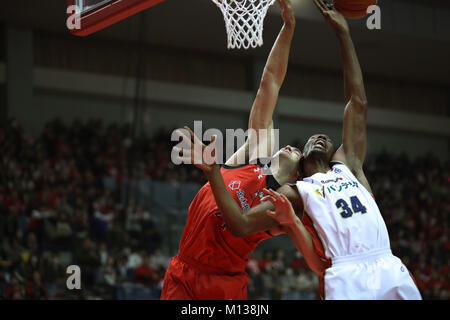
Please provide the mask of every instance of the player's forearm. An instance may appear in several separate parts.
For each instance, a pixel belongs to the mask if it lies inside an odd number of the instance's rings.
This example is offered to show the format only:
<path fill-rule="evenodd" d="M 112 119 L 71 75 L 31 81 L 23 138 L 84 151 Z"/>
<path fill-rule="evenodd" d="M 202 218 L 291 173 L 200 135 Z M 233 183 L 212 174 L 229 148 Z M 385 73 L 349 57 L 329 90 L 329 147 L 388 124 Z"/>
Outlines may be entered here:
<path fill-rule="evenodd" d="M 298 217 L 295 220 L 295 224 L 287 225 L 286 231 L 291 238 L 295 246 L 299 251 L 305 258 L 308 265 L 316 274 L 321 274 L 325 269 L 325 263 L 316 252 L 314 246 L 313 242 L 312 237 Z"/>
<path fill-rule="evenodd" d="M 249 128 L 258 129 L 267 129 L 272 122 L 273 115 L 276 105 L 280 89 L 284 81 L 287 71 L 289 56 L 294 29 L 294 26 L 285 24 L 282 29 L 276 41 L 273 46 L 266 63 L 263 73 L 259 89 L 250 114 L 249 123 Z"/>
<path fill-rule="evenodd" d="M 340 45 L 344 71 L 344 78 L 345 96 L 347 101 L 351 100 L 355 103 L 361 104 L 362 106 L 366 106 L 367 102 L 366 93 L 365 91 L 363 77 L 359 61 L 353 41 L 349 32 L 342 32 L 337 34 L 339 41 Z"/>
<path fill-rule="evenodd" d="M 279 89 L 282 85 L 286 75 L 288 64 L 291 45 L 292 40 L 294 32 L 295 22 L 294 25 L 290 24 L 284 24 L 272 49 L 269 56 L 265 66 L 262 78 L 262 81 L 270 81 L 274 83 Z"/>
<path fill-rule="evenodd" d="M 242 210 L 228 191 L 220 171 L 220 168 L 217 164 L 211 171 L 205 173 L 210 183 L 211 188 L 217 205 L 227 227 L 232 234 L 236 236 L 242 236 L 245 232 L 245 227 L 247 222 L 246 218 L 243 214 Z"/>

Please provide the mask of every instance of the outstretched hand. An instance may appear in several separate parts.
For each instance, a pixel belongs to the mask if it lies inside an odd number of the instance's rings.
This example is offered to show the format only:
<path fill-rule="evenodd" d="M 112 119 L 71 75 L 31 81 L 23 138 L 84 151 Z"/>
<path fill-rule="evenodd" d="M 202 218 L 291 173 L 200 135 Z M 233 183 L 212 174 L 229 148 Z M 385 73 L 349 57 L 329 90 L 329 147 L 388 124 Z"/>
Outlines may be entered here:
<path fill-rule="evenodd" d="M 323 0 L 313 0 L 315 4 L 324 17 L 329 23 L 333 29 L 338 35 L 344 33 L 349 33 L 349 27 L 347 22 L 344 16 L 340 12 L 336 10 L 333 3 L 327 3 Z"/>
<path fill-rule="evenodd" d="M 293 10 L 292 5 L 290 0 L 277 0 L 280 6 L 280 10 L 282 18 L 286 26 L 290 27 L 294 27 L 295 25 L 295 15 Z"/>
<path fill-rule="evenodd" d="M 267 210 L 266 214 L 276 220 L 280 225 L 285 226 L 289 226 L 295 224 L 296 216 L 293 208 L 290 202 L 285 195 L 276 192 L 272 190 L 263 189 L 263 193 L 266 195 L 260 201 L 269 201 L 275 206 L 275 211 Z"/>
<path fill-rule="evenodd" d="M 173 146 L 174 155 L 177 160 L 186 164 L 193 164 L 197 167 L 205 172 L 205 174 L 209 173 L 216 164 L 215 148 L 216 136 L 212 136 L 211 143 L 207 146 L 195 135 L 189 127 L 185 126 L 184 129 L 186 130 L 176 130 L 176 132 L 187 144 L 188 149 L 183 149 L 177 146 Z"/>

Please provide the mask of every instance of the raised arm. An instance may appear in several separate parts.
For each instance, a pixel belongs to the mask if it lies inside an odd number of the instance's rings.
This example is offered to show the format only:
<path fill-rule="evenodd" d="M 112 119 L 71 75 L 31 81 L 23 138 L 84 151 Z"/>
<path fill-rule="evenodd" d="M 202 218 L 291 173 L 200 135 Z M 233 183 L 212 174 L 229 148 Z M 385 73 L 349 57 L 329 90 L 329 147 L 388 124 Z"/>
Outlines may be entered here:
<path fill-rule="evenodd" d="M 281 15 L 283 19 L 284 23 L 268 57 L 263 73 L 259 88 L 250 113 L 249 122 L 248 127 L 254 129 L 266 129 L 271 125 L 274 111 L 278 99 L 278 95 L 285 78 L 287 70 L 291 44 L 295 27 L 295 16 L 291 5 L 290 0 L 278 0 L 280 7 Z"/>
<path fill-rule="evenodd" d="M 267 129 L 268 135 L 261 136 L 260 140 L 257 136 L 250 136 L 246 143 L 225 163 L 228 165 L 235 165 L 240 164 L 237 159 L 244 159 L 244 154 L 246 160 L 253 160 L 257 158 L 268 157 L 272 156 L 273 136 L 270 129 L 273 129 L 273 115 L 277 102 L 280 89 L 284 81 L 287 70 L 290 49 L 295 27 L 295 19 L 290 0 L 277 0 L 280 6 L 281 15 L 284 22 L 283 26 L 273 46 L 266 63 L 258 91 L 250 112 L 248 128 L 253 130 L 258 134 L 260 129 Z M 249 144 L 249 138 L 257 139 L 256 143 Z M 263 149 L 258 147 L 263 144 L 265 144 Z M 250 151 L 249 146 L 253 147 Z"/>
<path fill-rule="evenodd" d="M 330 24 L 336 34 L 339 41 L 343 63 L 345 96 L 347 103 L 344 113 L 342 145 L 336 153 L 333 159 L 343 162 L 355 173 L 362 172 L 362 166 L 365 159 L 367 146 L 366 129 L 367 107 L 367 101 L 362 72 L 353 42 L 350 34 L 349 27 L 343 15 L 336 10 L 332 5 L 327 5 L 321 0 L 313 0 L 325 18 Z"/>

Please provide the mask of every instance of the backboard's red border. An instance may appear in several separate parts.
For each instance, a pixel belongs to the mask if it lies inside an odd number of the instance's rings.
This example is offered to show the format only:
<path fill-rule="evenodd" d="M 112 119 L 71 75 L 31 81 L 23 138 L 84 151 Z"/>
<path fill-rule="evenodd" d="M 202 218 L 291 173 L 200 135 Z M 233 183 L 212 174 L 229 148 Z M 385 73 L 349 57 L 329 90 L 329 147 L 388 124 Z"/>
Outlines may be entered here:
<path fill-rule="evenodd" d="M 104 6 L 94 12 L 81 17 L 81 29 L 77 29 L 71 30 L 71 33 L 78 36 L 86 36 L 105 28 L 153 6 L 165 0 L 117 0 L 109 4 Z M 68 0 L 68 6 L 74 5 L 76 0 Z"/>

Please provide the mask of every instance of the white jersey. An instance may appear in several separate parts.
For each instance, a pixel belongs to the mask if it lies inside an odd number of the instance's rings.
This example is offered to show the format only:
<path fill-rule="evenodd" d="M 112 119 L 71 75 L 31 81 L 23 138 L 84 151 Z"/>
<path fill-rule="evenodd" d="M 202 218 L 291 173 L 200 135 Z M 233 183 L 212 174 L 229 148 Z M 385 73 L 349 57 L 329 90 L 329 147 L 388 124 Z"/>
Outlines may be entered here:
<path fill-rule="evenodd" d="M 308 224 L 313 226 L 322 243 L 324 252 L 318 253 L 331 260 L 331 266 L 319 277 L 322 299 L 337 299 L 341 300 L 358 299 L 421 299 L 420 293 L 408 270 L 398 258 L 392 255 L 390 248 L 390 243 L 387 229 L 378 207 L 373 197 L 344 164 L 333 161 L 330 171 L 326 173 L 317 173 L 310 177 L 297 182 L 296 185 L 303 200 L 304 210 L 309 219 L 305 219 Z"/>
<path fill-rule="evenodd" d="M 326 173 L 317 173 L 309 177 L 297 182 L 297 188 L 303 200 L 304 210 L 312 221 L 316 230 L 322 241 L 326 257 L 330 259 L 337 257 L 364 253 L 377 249 L 390 249 L 390 243 L 387 229 L 378 207 L 373 197 L 344 164 L 337 162 L 332 162 L 331 170 Z"/>

